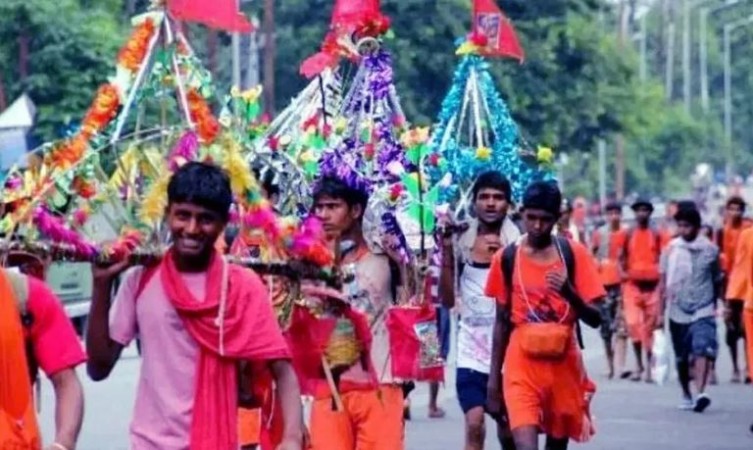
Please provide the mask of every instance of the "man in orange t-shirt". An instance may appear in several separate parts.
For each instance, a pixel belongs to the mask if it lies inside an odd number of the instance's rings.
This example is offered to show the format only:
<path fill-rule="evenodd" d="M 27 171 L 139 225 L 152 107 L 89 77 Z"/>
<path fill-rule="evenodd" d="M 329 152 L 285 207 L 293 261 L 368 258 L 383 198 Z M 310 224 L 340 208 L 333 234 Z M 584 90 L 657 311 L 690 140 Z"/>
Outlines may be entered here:
<path fill-rule="evenodd" d="M 746 354 L 748 362 L 753 361 L 753 226 L 741 232 L 735 254 L 735 263 L 733 264 L 728 283 L 725 297 L 739 299 L 743 302 L 743 308 L 742 317 L 745 336 Z M 753 365 L 748 363 L 748 377 L 753 378 Z M 752 424 L 749 431 L 753 432 L 753 426 Z"/>
<path fill-rule="evenodd" d="M 624 285 L 624 313 L 628 333 L 633 343 L 637 364 L 637 372 L 632 376 L 632 381 L 639 381 L 645 367 L 645 382 L 652 382 L 651 366 L 653 338 L 653 333 L 658 315 L 658 305 L 659 263 L 663 240 L 661 234 L 649 225 L 654 206 L 648 200 L 638 199 L 632 206 L 636 219 L 636 226 L 628 231 L 622 256 L 624 273 L 627 279 Z"/>
<path fill-rule="evenodd" d="M 742 231 L 752 225 L 742 219 L 747 205 L 741 197 L 734 196 L 728 199 L 725 210 L 725 223 L 723 228 L 718 232 L 716 240 L 721 252 L 721 265 L 725 280 L 728 281 L 734 264 L 736 260 L 736 251 Z M 738 340 L 744 336 L 743 325 L 743 310 L 744 298 L 725 296 L 725 313 L 726 333 L 725 340 L 731 355 L 733 368 L 732 383 L 738 383 L 742 380 L 738 362 Z"/>
<path fill-rule="evenodd" d="M 615 354 L 621 370 L 625 368 L 627 348 L 627 334 L 624 324 L 624 316 L 622 312 L 622 288 L 623 272 L 619 262 L 625 245 L 626 233 L 621 224 L 622 212 L 622 205 L 618 202 L 611 202 L 605 206 L 607 223 L 601 227 L 593 234 L 592 243 L 592 250 L 598 262 L 598 267 L 601 281 L 607 294 L 604 302 L 600 303 L 602 316 L 601 335 L 604 342 L 608 365 L 608 379 L 613 378 L 615 373 Z M 616 337 L 617 342 L 613 342 Z"/>
<path fill-rule="evenodd" d="M 587 441 L 593 433 L 589 409 L 590 398 L 596 388 L 586 375 L 580 350 L 576 342 L 575 323 L 580 320 L 595 328 L 601 324 L 601 313 L 592 304 L 601 301 L 606 296 L 592 257 L 581 243 L 551 235 L 560 213 L 561 194 L 556 185 L 548 182 L 535 182 L 526 189 L 523 201 L 523 220 L 527 233 L 513 246 L 499 252 L 493 258 L 486 287 L 486 295 L 497 300 L 497 309 L 493 337 L 492 360 L 488 387 L 487 408 L 491 414 L 499 414 L 504 400 L 516 448 L 520 450 L 538 449 L 538 433 L 547 435 L 546 449 L 565 450 L 570 439 L 580 442 Z M 568 275 L 563 245 L 568 245 L 572 256 L 574 273 Z M 511 250 L 515 256 L 510 275 L 503 275 L 504 260 Z"/>

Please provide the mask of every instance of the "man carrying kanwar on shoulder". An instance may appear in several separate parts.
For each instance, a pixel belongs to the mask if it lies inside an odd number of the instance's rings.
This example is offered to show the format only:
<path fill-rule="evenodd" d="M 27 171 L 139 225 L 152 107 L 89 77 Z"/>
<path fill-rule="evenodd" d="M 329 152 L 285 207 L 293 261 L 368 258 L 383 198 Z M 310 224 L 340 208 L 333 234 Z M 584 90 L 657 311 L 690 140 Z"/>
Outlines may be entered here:
<path fill-rule="evenodd" d="M 26 253 L 10 254 L 7 262 L 10 267 L 0 269 L 0 449 L 33 450 L 71 450 L 75 448 L 82 423 L 84 410 L 83 388 L 74 369 L 86 360 L 86 356 L 60 300 L 41 279 L 44 275 L 44 263 L 36 256 Z M 53 442 L 43 447 L 34 406 L 33 386 L 37 379 L 37 368 L 42 369 L 52 382 L 56 399 L 55 409 L 56 429 Z"/>
<path fill-rule="evenodd" d="M 503 398 L 517 450 L 538 450 L 538 433 L 547 435 L 546 449 L 551 450 L 565 450 L 570 439 L 582 443 L 593 435 L 589 406 L 595 387 L 586 374 L 580 349 L 579 319 L 595 329 L 601 324 L 601 314 L 593 304 L 602 301 L 605 295 L 593 257 L 585 247 L 578 242 L 551 235 L 560 213 L 561 194 L 555 183 L 540 181 L 531 184 L 525 191 L 522 204 L 525 235 L 514 244 L 509 245 L 494 256 L 486 286 L 486 294 L 497 300 L 491 368 L 488 389 L 487 408 L 495 412 L 500 410 Z"/>
<path fill-rule="evenodd" d="M 740 197 L 731 197 L 726 201 L 724 226 L 718 232 L 716 238 L 717 244 L 721 252 L 721 265 L 726 285 L 729 281 L 736 259 L 737 247 L 743 232 L 751 226 L 750 222 L 744 220 L 746 205 L 745 201 Z M 730 351 L 733 369 L 732 382 L 738 384 L 741 380 L 741 374 L 738 355 L 738 344 L 740 339 L 744 337 L 743 322 L 743 314 L 744 298 L 725 296 L 725 318 L 726 330 L 725 341 Z M 751 380 L 746 375 L 746 381 Z"/>
<path fill-rule="evenodd" d="M 284 426 L 277 450 L 300 450 L 302 445 L 302 415 L 298 383 L 290 359 L 288 347 L 279 327 L 264 284 L 253 271 L 226 262 L 213 246 L 227 225 L 233 197 L 228 176 L 220 168 L 208 163 L 191 162 L 182 166 L 172 175 L 167 188 L 168 205 L 164 217 L 173 241 L 157 266 L 133 268 L 125 273 L 114 300 L 110 295 L 115 278 L 130 266 L 128 261 L 93 268 L 93 299 L 86 342 L 89 354 L 88 373 L 96 382 L 107 378 L 126 346 L 139 334 L 142 344 L 142 364 L 130 434 L 131 450 L 231 450 L 239 449 L 237 411 L 239 393 L 238 372 L 240 363 L 248 361 L 259 367 L 259 378 L 273 377 Z"/>
<path fill-rule="evenodd" d="M 683 396 L 680 408 L 702 413 L 712 401 L 705 391 L 718 351 L 716 323 L 716 301 L 721 295 L 721 273 L 719 265 L 719 250 L 713 242 L 699 233 L 701 226 L 701 216 L 696 208 L 680 208 L 675 216 L 679 236 L 672 240 L 662 255 L 661 264 L 662 277 L 659 289 L 661 304 L 657 327 L 663 327 L 665 310 L 669 320 L 669 328 L 676 358 L 678 374 Z M 690 368 L 691 358 L 694 366 L 693 374 L 697 395 L 693 397 L 690 386 Z"/>
<path fill-rule="evenodd" d="M 622 255 L 623 272 L 627 275 L 623 288 L 623 308 L 627 329 L 634 348 L 638 368 L 631 379 L 639 382 L 645 369 L 645 382 L 653 382 L 651 371 L 653 336 L 658 314 L 658 306 L 659 262 L 663 245 L 661 234 L 651 226 L 651 218 L 654 208 L 650 201 L 638 198 L 632 205 L 636 220 L 636 226 L 628 230 Z"/>
<path fill-rule="evenodd" d="M 605 301 L 600 303 L 602 315 L 601 336 L 604 342 L 608 366 L 607 378 L 612 379 L 615 374 L 615 357 L 623 376 L 630 376 L 629 372 L 624 371 L 627 353 L 627 334 L 624 324 L 622 289 L 622 283 L 624 276 L 620 262 L 625 243 L 626 233 L 622 226 L 622 204 L 618 202 L 610 202 L 605 206 L 606 218 L 606 223 L 593 234 L 592 243 L 592 250 L 597 259 L 600 278 L 607 294 Z"/>
<path fill-rule="evenodd" d="M 313 210 L 322 223 L 326 237 L 333 246 L 340 245 L 343 250 L 340 261 L 341 269 L 347 273 L 354 273 L 353 279 L 348 281 L 343 288 L 350 308 L 366 318 L 371 332 L 371 341 L 366 361 L 359 361 L 348 368 L 340 375 L 338 388 L 344 410 L 333 409 L 333 393 L 325 381 L 316 383 L 310 421 L 311 450 L 400 450 L 404 448 L 403 392 L 401 380 L 392 378 L 389 338 L 386 320 L 389 308 L 395 303 L 395 294 L 399 295 L 389 257 L 372 252 L 364 236 L 363 221 L 369 197 L 366 189 L 355 183 L 349 183 L 335 176 L 327 175 L 319 179 L 315 188 Z"/>
<path fill-rule="evenodd" d="M 445 227 L 442 262 L 439 284 L 443 305 L 447 308 L 457 307 L 459 318 L 457 336 L 456 387 L 458 400 L 465 416 L 465 450 L 480 450 L 484 448 L 485 433 L 486 395 L 492 356 L 492 342 L 495 318 L 495 299 L 485 296 L 485 286 L 490 270 L 492 256 L 501 248 L 517 241 L 521 232 L 506 214 L 511 200 L 511 187 L 509 181 L 498 171 L 489 171 L 478 176 L 472 190 L 475 219 L 471 220 L 467 229 L 460 231 L 455 245 L 452 227 Z M 497 426 L 498 438 L 504 450 L 515 449 L 506 417 L 503 413 L 494 416 Z"/>

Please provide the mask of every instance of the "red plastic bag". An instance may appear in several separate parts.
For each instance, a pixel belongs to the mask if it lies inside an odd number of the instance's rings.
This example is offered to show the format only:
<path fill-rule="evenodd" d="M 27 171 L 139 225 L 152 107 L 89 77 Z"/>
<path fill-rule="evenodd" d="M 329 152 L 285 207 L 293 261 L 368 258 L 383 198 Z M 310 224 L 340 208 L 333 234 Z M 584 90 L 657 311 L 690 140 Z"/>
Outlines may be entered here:
<path fill-rule="evenodd" d="M 390 352 L 392 364 L 391 371 L 393 377 L 405 380 L 424 381 L 444 381 L 444 362 L 441 357 L 441 351 L 438 333 L 435 306 L 428 304 L 421 306 L 401 306 L 390 308 L 387 319 L 387 327 L 389 332 Z"/>

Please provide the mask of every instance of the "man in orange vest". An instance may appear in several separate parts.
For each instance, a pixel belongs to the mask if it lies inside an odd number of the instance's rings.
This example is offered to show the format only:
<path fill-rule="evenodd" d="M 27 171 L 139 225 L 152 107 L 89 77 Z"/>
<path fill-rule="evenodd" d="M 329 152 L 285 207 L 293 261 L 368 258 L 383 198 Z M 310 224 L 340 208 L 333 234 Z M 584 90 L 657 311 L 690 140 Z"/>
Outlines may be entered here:
<path fill-rule="evenodd" d="M 66 315 L 61 302 L 43 282 L 33 276 L 24 275 L 14 269 L 0 269 L 0 449 L 37 450 L 43 448 L 34 408 L 32 387 L 36 379 L 36 368 L 40 367 L 51 380 L 56 395 L 56 431 L 53 442 L 45 450 L 74 450 L 83 420 L 83 390 L 74 368 L 87 360 L 71 322 Z M 37 258 L 36 266 L 43 265 Z"/>
<path fill-rule="evenodd" d="M 725 210 L 725 225 L 717 234 L 716 240 L 721 253 L 721 265 L 725 280 L 729 279 L 735 261 L 736 251 L 742 232 L 751 226 L 749 222 L 743 220 L 746 204 L 742 198 L 736 196 L 728 199 Z M 726 296 L 725 301 L 726 344 L 729 348 L 732 360 L 733 368 L 732 383 L 738 383 L 742 380 L 738 362 L 738 341 L 744 336 L 743 325 L 743 313 L 744 299 Z"/>
<path fill-rule="evenodd" d="M 745 335 L 746 353 L 748 361 L 753 361 L 753 276 L 750 275 L 753 273 L 753 228 L 749 228 L 741 232 L 735 255 L 735 262 L 731 271 L 725 297 L 740 299 L 744 302 L 742 316 Z M 748 364 L 748 376 L 753 378 L 753 365 Z M 749 431 L 753 432 L 753 426 L 752 424 Z"/>
<path fill-rule="evenodd" d="M 652 382 L 651 366 L 653 337 L 653 332 L 658 314 L 658 306 L 659 262 L 663 240 L 659 231 L 651 227 L 651 216 L 654 210 L 653 205 L 647 200 L 639 199 L 631 206 L 635 213 L 637 225 L 627 233 L 622 257 L 627 280 L 624 285 L 624 312 L 628 333 L 633 342 L 638 368 L 632 379 L 639 382 L 645 367 L 645 382 Z M 644 352 L 647 358 L 643 359 Z"/>

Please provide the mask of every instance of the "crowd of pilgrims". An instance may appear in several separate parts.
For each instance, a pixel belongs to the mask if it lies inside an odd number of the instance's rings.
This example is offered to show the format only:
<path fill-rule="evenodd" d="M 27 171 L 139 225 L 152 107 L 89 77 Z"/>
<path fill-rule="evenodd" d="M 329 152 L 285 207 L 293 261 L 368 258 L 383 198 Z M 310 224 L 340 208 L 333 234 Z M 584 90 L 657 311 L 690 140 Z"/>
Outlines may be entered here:
<path fill-rule="evenodd" d="M 178 169 L 170 179 L 165 222 L 172 238 L 168 252 L 156 264 L 134 267 L 130 261 L 93 265 L 93 294 L 84 351 L 56 296 L 40 279 L 5 268 L 0 280 L 0 449 L 43 449 L 31 390 L 39 367 L 52 381 L 56 397 L 55 439 L 44 449 L 75 450 L 83 419 L 84 390 L 74 368 L 85 363 L 89 377 L 96 382 L 108 379 L 126 347 L 138 340 L 141 364 L 129 432 L 131 450 L 273 449 L 278 450 L 395 450 L 405 448 L 405 420 L 410 418 L 410 394 L 416 382 L 395 376 L 389 321 L 393 307 L 415 296 L 415 286 L 409 286 L 411 268 L 399 254 L 394 235 L 381 235 L 376 243 L 363 229 L 369 194 L 337 178 L 324 176 L 316 185 L 311 213 L 319 219 L 330 243 L 342 250 L 338 263 L 354 275 L 339 289 L 313 282 L 304 282 L 305 306 L 293 313 L 289 328 L 282 330 L 272 303 L 286 283 L 225 261 L 222 252 L 253 251 L 254 239 L 233 234 L 231 246 L 224 245 L 233 196 L 227 174 L 210 163 L 191 162 Z M 753 333 L 752 245 L 753 229 L 744 218 L 745 202 L 736 196 L 727 202 L 724 227 L 716 232 L 703 227 L 700 212 L 692 202 L 673 202 L 666 218 L 652 220 L 653 204 L 640 198 L 629 205 L 612 202 L 604 206 L 603 223 L 587 234 L 572 220 L 573 208 L 553 182 L 531 182 L 518 204 L 513 206 L 510 183 L 499 171 L 480 173 L 472 188 L 467 221 L 441 219 L 433 243 L 439 262 L 428 278 L 425 300 L 431 299 L 436 341 L 464 417 L 465 450 L 483 449 L 487 422 L 495 422 L 502 449 L 538 450 L 538 435 L 546 434 L 546 449 L 566 449 L 570 441 L 587 442 L 595 432 L 589 408 L 597 387 L 583 360 L 583 325 L 601 331 L 609 377 L 655 383 L 654 338 L 658 329 L 668 334 L 675 354 L 681 390 L 681 408 L 701 413 L 712 404 L 708 386 L 716 383 L 717 313 L 723 310 L 733 365 L 732 382 L 751 382 L 743 374 L 736 346 L 746 331 Z M 356 359 L 333 373 L 306 337 L 315 323 L 314 309 L 348 319 L 358 342 Z M 441 420 L 445 412 L 437 405 L 438 379 L 431 382 L 429 416 Z M 626 224 L 621 215 L 628 206 L 634 211 L 635 221 Z M 265 195 L 280 195 L 276 186 L 265 182 Z M 631 348 L 636 359 L 633 367 L 625 364 Z"/>

